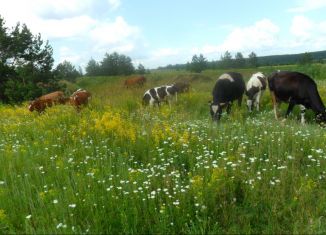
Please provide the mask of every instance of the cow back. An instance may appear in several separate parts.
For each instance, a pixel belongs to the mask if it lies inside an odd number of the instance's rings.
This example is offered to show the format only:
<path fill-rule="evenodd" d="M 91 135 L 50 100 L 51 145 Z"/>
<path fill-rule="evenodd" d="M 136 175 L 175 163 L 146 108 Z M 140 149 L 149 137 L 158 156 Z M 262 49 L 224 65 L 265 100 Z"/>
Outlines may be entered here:
<path fill-rule="evenodd" d="M 239 73 L 234 72 L 230 72 L 228 73 L 222 74 L 218 79 L 213 89 L 212 96 L 213 94 L 213 99 L 214 103 L 220 103 L 229 102 L 238 99 L 242 97 L 245 91 L 245 83 L 241 74 Z"/>

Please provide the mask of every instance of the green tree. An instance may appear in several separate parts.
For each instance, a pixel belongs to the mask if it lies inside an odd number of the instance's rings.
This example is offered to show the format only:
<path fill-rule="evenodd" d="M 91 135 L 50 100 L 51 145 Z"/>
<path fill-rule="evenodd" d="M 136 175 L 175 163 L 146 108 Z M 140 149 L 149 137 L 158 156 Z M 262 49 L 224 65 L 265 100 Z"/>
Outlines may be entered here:
<path fill-rule="evenodd" d="M 63 79 L 68 81 L 75 82 L 76 78 L 82 75 L 75 67 L 71 62 L 65 60 L 62 63 L 58 64 L 54 71 L 54 74 L 57 79 L 63 80 Z"/>
<path fill-rule="evenodd" d="M 241 68 L 245 67 L 245 60 L 241 52 L 237 52 L 235 56 L 234 62 L 234 66 L 237 68 Z"/>
<path fill-rule="evenodd" d="M 86 71 L 86 75 L 91 76 L 95 76 L 100 75 L 100 68 L 101 70 L 99 63 L 92 58 L 88 63 L 85 69 Z"/>
<path fill-rule="evenodd" d="M 4 19 L 0 15 L 0 97 L 3 102 L 9 102 L 14 103 L 29 99 L 32 99 L 44 93 L 52 91 L 60 88 L 59 83 L 53 75 L 52 69 L 53 65 L 53 52 L 52 47 L 41 39 L 41 34 L 33 35 L 26 25 L 17 23 L 15 27 L 8 29 L 5 25 Z M 44 84 L 41 86 L 38 84 Z"/>
<path fill-rule="evenodd" d="M 224 55 L 221 56 L 220 63 L 220 67 L 223 68 L 229 68 L 233 67 L 233 62 L 231 53 L 228 51 L 227 50 L 224 54 Z"/>
<path fill-rule="evenodd" d="M 253 52 L 251 52 L 248 57 L 248 66 L 251 67 L 258 67 L 258 60 L 257 55 Z"/>
<path fill-rule="evenodd" d="M 301 58 L 299 60 L 299 64 L 302 65 L 312 64 L 313 60 L 313 58 L 311 54 L 312 53 L 306 52 L 301 56 Z"/>
<path fill-rule="evenodd" d="M 119 53 L 115 52 L 111 54 L 106 53 L 104 58 L 100 64 L 100 71 L 101 75 L 129 75 L 135 72 L 134 66 L 133 66 L 131 58 L 127 56 L 118 54 Z"/>
<path fill-rule="evenodd" d="M 139 64 L 136 71 L 138 73 L 136 74 L 141 74 L 142 75 L 146 73 L 146 71 L 145 67 L 141 64 Z"/>
<path fill-rule="evenodd" d="M 207 61 L 205 57 L 201 54 L 199 56 L 195 55 L 192 58 L 192 60 L 190 64 L 189 63 L 189 67 L 190 71 L 197 72 L 195 73 L 199 73 L 201 72 L 207 68 Z"/>

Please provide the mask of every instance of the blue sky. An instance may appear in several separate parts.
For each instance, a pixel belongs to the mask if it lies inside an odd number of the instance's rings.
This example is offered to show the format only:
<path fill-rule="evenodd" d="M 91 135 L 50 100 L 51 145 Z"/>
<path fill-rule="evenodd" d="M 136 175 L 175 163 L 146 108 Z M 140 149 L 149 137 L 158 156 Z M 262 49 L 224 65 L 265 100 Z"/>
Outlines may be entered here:
<path fill-rule="evenodd" d="M 115 51 L 130 56 L 137 67 L 140 62 L 147 68 L 154 68 L 170 64 L 183 63 L 190 61 L 193 55 L 201 53 L 209 60 L 217 60 L 227 50 L 234 54 L 241 51 L 245 57 L 252 51 L 259 55 L 265 55 L 295 53 L 310 51 L 326 50 L 326 0 L 280 0 L 268 1 L 250 0 L 242 1 L 230 0 L 226 1 L 214 0 L 167 0 L 161 1 L 139 0 L 12 0 L 0 0 L 0 14 L 5 20 L 8 27 L 12 26 L 19 22 L 27 24 L 34 34 L 40 33 L 43 39 L 47 39 L 54 50 L 55 65 L 66 59 L 77 66 L 84 67 L 91 58 L 100 61 L 106 52 L 111 53 Z"/>

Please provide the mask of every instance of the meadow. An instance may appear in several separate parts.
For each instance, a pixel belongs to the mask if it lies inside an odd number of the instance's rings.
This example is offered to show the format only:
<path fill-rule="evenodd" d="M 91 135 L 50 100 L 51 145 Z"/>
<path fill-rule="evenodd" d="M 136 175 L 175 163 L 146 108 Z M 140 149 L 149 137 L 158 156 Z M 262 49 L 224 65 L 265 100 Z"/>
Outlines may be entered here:
<path fill-rule="evenodd" d="M 212 70 L 193 75 L 184 71 L 155 71 L 147 75 L 148 81 L 144 88 L 124 89 L 123 82 L 127 77 L 85 77 L 70 85 L 70 90 L 79 87 L 92 91 L 93 99 L 79 114 L 72 107 L 60 105 L 47 109 L 45 114 L 30 113 L 27 109 L 27 103 L 15 106 L 0 105 L 0 233 L 57 234 L 80 234 L 119 233 L 142 234 L 146 233 L 165 234 L 274 233 L 326 233 L 326 130 L 314 122 L 312 113 L 308 111 L 308 123 L 302 126 L 298 120 L 298 107 L 286 122 L 275 121 L 269 92 L 265 92 L 260 112 L 247 113 L 244 100 L 241 108 L 234 104 L 230 116 L 223 115 L 219 124 L 212 123 L 209 113 L 208 101 L 212 99 L 211 92 L 217 78 L 223 71 Z M 144 91 L 153 86 L 171 83 L 178 80 L 188 80 L 191 84 L 191 92 L 178 95 L 178 101 L 170 105 L 163 105 L 159 108 L 142 107 L 141 100 Z M 304 72 L 316 80 L 322 99 L 326 104 L 326 65 L 314 65 L 307 67 L 285 66 L 280 69 L 296 70 Z M 252 73 L 259 70 L 268 74 L 278 67 L 263 67 L 256 69 L 245 69 L 239 70 L 247 80 Z M 287 105 L 282 104 L 283 116 Z"/>

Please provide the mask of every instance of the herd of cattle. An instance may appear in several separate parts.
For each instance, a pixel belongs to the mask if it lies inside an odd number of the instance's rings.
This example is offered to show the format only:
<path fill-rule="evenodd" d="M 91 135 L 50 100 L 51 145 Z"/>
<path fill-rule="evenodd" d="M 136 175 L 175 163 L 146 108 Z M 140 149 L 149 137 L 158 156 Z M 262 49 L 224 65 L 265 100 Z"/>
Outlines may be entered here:
<path fill-rule="evenodd" d="M 52 105 L 63 104 L 70 104 L 75 107 L 79 112 L 81 107 L 81 106 L 87 104 L 89 100 L 91 97 L 91 93 L 87 91 L 82 89 L 79 89 L 73 93 L 70 97 L 65 97 L 63 92 L 61 91 L 56 91 L 42 96 L 34 100 L 30 103 L 28 108 L 31 112 L 35 110 L 36 111 L 40 113 L 44 112 L 47 107 L 52 107 Z"/>
<path fill-rule="evenodd" d="M 326 111 L 317 89 L 317 86 L 313 79 L 303 73 L 284 71 L 277 71 L 266 77 L 263 73 L 259 72 L 252 75 L 246 85 L 243 78 L 240 73 L 234 72 L 223 73 L 217 80 L 212 92 L 213 99 L 210 103 L 210 112 L 213 120 L 218 121 L 221 117 L 223 108 L 226 108 L 226 112 L 230 113 L 233 101 L 237 100 L 240 107 L 244 93 L 247 97 L 247 105 L 250 112 L 255 108 L 259 111 L 260 103 L 261 98 L 268 84 L 270 91 L 274 108 L 275 118 L 279 119 L 278 107 L 282 102 L 289 103 L 286 113 L 286 117 L 290 114 L 295 105 L 300 105 L 301 113 L 301 123 L 305 122 L 304 114 L 306 109 L 312 109 L 316 115 L 316 122 L 326 122 Z M 40 97 L 31 102 L 29 106 L 30 111 L 36 110 L 41 114 L 46 108 L 56 104 L 70 104 L 76 107 L 77 111 L 80 111 L 81 106 L 87 104 L 92 95 L 86 90 L 79 89 L 69 97 L 65 97 L 63 92 L 57 91 Z M 143 105 L 158 106 L 163 102 L 169 103 L 174 96 L 176 101 L 178 93 L 189 92 L 190 84 L 185 82 L 177 82 L 171 85 L 166 85 L 152 88 L 146 91 L 143 96 Z M 145 76 L 138 76 L 126 80 L 124 84 L 126 88 L 138 86 L 141 87 L 145 84 L 146 80 Z"/>
<path fill-rule="evenodd" d="M 317 89 L 317 86 L 313 79 L 306 75 L 298 72 L 280 71 L 276 71 L 266 78 L 265 75 L 259 72 L 252 75 L 246 86 L 241 74 L 233 72 L 222 74 L 218 79 L 213 90 L 213 100 L 210 105 L 211 118 L 216 121 L 221 118 L 222 110 L 225 106 L 227 112 L 229 114 L 233 100 L 237 100 L 240 107 L 244 92 L 248 96 L 247 105 L 250 112 L 255 105 L 258 111 L 259 109 L 259 105 L 261 97 L 268 83 L 271 95 L 276 119 L 279 119 L 278 107 L 283 102 L 289 103 L 289 105 L 286 113 L 286 117 L 290 114 L 295 105 L 300 105 L 301 113 L 301 123 L 305 122 L 304 114 L 306 109 L 312 109 L 316 115 L 316 122 L 326 122 L 326 111 Z"/>

